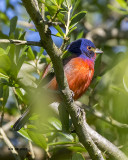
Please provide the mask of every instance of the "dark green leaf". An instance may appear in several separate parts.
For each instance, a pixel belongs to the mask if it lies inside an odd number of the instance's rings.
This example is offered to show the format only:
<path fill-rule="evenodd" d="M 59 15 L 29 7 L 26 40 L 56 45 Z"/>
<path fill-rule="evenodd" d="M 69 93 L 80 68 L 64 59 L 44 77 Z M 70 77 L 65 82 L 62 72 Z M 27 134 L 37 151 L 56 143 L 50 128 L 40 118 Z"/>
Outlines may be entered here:
<path fill-rule="evenodd" d="M 84 19 L 84 15 L 85 16 L 87 12 L 86 11 L 82 11 L 74 15 L 71 19 L 70 26 L 71 26 L 76 23 L 78 23 L 83 17 Z"/>
<path fill-rule="evenodd" d="M 76 0 L 74 4 L 73 11 L 72 10 L 72 15 L 73 15 L 75 11 L 78 7 L 79 4 L 81 0 Z"/>
<path fill-rule="evenodd" d="M 82 31 L 77 35 L 76 39 L 79 39 L 83 37 L 84 32 Z"/>
<path fill-rule="evenodd" d="M 77 30 L 77 27 L 73 27 L 68 33 L 69 36 L 76 28 Z"/>
<path fill-rule="evenodd" d="M 17 19 L 18 19 L 16 15 L 15 17 L 13 17 L 10 21 L 10 31 L 9 35 L 11 35 L 11 33 L 13 33 L 15 31 L 17 23 Z"/>
<path fill-rule="evenodd" d="M 101 57 L 103 56 L 99 55 L 98 55 L 95 62 L 95 71 L 94 76 L 97 76 L 100 70 L 101 61 Z"/>
<path fill-rule="evenodd" d="M 4 85 L 3 88 L 3 100 L 2 103 L 4 107 L 6 103 L 9 95 L 9 87 L 6 85 Z"/>

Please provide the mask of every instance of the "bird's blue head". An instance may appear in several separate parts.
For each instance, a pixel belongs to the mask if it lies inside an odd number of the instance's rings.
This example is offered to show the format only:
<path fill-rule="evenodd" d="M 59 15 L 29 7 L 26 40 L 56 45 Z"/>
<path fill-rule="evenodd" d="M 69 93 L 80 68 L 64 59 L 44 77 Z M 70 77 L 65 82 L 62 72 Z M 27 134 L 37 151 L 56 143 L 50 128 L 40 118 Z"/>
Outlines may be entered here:
<path fill-rule="evenodd" d="M 85 60 L 86 59 L 88 59 L 94 62 L 96 57 L 97 52 L 98 53 L 102 53 L 104 52 L 96 48 L 93 42 L 87 39 L 82 38 L 80 39 L 79 39 L 75 41 L 74 41 L 70 44 L 69 45 L 67 48 L 68 51 L 72 53 L 78 55 L 76 56 L 80 57 Z"/>

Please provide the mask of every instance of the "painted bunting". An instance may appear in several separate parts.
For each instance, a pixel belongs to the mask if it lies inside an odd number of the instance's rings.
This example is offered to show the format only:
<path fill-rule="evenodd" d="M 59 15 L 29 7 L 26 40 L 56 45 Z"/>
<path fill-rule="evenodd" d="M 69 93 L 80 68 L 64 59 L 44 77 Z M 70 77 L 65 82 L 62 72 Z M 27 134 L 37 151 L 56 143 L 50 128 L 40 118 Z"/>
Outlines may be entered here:
<path fill-rule="evenodd" d="M 83 93 L 87 90 L 90 84 L 94 74 L 94 65 L 97 53 L 98 54 L 104 53 L 101 50 L 96 48 L 94 44 L 94 43 L 87 39 L 82 38 L 80 39 L 79 39 L 70 43 L 66 49 L 68 53 L 69 52 L 70 53 L 68 57 L 63 59 L 63 63 L 65 75 L 66 75 L 69 86 L 69 87 L 73 92 L 73 99 L 76 100 L 81 97 Z M 18 130 L 24 125 L 29 116 L 29 108 L 16 122 L 13 127 L 13 129 L 17 131 Z M 58 89 L 58 86 L 55 75 L 49 82 L 48 81 L 47 87 L 51 89 L 56 90 Z M 44 79 L 47 74 L 48 70 L 49 66 L 48 66 L 45 71 L 43 75 L 43 77 Z"/>

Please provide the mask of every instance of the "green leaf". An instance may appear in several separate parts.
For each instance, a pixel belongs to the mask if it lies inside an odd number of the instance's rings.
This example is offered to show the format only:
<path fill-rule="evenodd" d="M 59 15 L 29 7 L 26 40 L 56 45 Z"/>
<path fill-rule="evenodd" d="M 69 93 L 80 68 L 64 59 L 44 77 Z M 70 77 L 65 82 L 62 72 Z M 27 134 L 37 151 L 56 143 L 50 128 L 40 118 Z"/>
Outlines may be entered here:
<path fill-rule="evenodd" d="M 76 0 L 74 4 L 73 11 L 72 10 L 72 15 L 73 15 L 75 11 L 78 7 L 79 4 L 81 0 Z"/>
<path fill-rule="evenodd" d="M 128 75 L 124 75 L 123 80 L 123 84 L 126 91 L 127 93 L 128 91 Z"/>
<path fill-rule="evenodd" d="M 72 157 L 72 160 L 84 160 L 84 158 L 82 154 L 78 152 L 76 153 L 74 153 Z"/>
<path fill-rule="evenodd" d="M 46 150 L 47 148 L 46 138 L 42 135 L 44 134 L 40 134 L 33 130 L 28 130 L 27 128 L 27 132 L 30 137 L 34 143 Z"/>
<path fill-rule="evenodd" d="M 4 85 L 3 88 L 3 100 L 2 103 L 4 107 L 6 103 L 9 95 L 9 87 L 6 85 Z"/>
<path fill-rule="evenodd" d="M 47 144 L 50 146 L 63 145 L 72 144 L 76 144 L 76 142 L 64 141 L 60 142 L 56 142 Z"/>
<path fill-rule="evenodd" d="M 55 29 L 59 32 L 62 37 L 64 37 L 64 34 L 60 26 L 59 25 L 55 26 L 54 24 Z"/>
<path fill-rule="evenodd" d="M 30 46 L 29 45 L 27 52 L 27 56 L 29 59 L 30 60 L 34 60 L 35 58 L 35 56 Z"/>
<path fill-rule="evenodd" d="M 73 27 L 68 33 L 69 36 L 76 28 L 77 30 L 77 27 Z"/>
<path fill-rule="evenodd" d="M 82 31 L 80 32 L 79 33 L 76 38 L 77 39 L 79 39 L 83 37 L 84 32 Z"/>
<path fill-rule="evenodd" d="M 108 4 L 108 6 L 107 4 L 108 8 L 120 14 L 124 14 L 122 15 L 127 14 L 128 14 L 128 11 L 124 10 L 122 10 L 113 6 Z"/>
<path fill-rule="evenodd" d="M 18 133 L 27 139 L 31 141 L 32 141 L 28 134 L 26 129 L 21 128 L 18 132 Z"/>
<path fill-rule="evenodd" d="M 39 51 L 37 55 L 38 56 L 38 60 L 43 54 L 44 50 L 45 49 L 41 47 L 40 49 L 40 53 Z"/>
<path fill-rule="evenodd" d="M 21 101 L 23 102 L 24 100 L 23 99 L 23 95 L 20 89 L 21 88 L 16 88 L 15 90 L 16 94 Z"/>
<path fill-rule="evenodd" d="M 98 74 L 100 70 L 99 70 L 101 63 L 101 57 L 103 56 L 99 55 L 98 55 L 95 62 L 95 71 L 94 76 L 98 75 Z"/>
<path fill-rule="evenodd" d="M 26 55 L 22 55 L 19 59 L 17 65 L 17 74 L 19 72 L 26 58 Z"/>
<path fill-rule="evenodd" d="M 26 32 L 25 30 L 21 35 L 20 34 L 19 40 L 24 40 L 24 39 Z"/>
<path fill-rule="evenodd" d="M 9 71 L 11 67 L 11 62 L 5 51 L 5 49 L 4 51 L 1 47 L 0 50 L 0 69 L 1 69 L 5 72 Z"/>
<path fill-rule="evenodd" d="M 76 23 L 78 23 L 83 17 L 84 19 L 84 15 L 85 16 L 87 12 L 86 11 L 82 11 L 74 15 L 71 19 L 70 26 L 71 26 Z"/>
<path fill-rule="evenodd" d="M 128 96 L 128 94 L 125 90 L 114 85 L 110 85 L 111 88 L 120 93 L 122 93 L 127 96 Z"/>
<path fill-rule="evenodd" d="M 5 73 L 7 72 L 3 71 L 0 67 L 0 78 L 3 78 L 7 80 L 9 79 L 9 76 Z"/>
<path fill-rule="evenodd" d="M 72 141 L 73 142 L 74 141 L 74 137 L 70 134 L 60 132 L 59 134 L 63 136 L 68 140 Z"/>
<path fill-rule="evenodd" d="M 120 5 L 121 7 L 127 9 L 128 8 L 127 3 L 126 1 L 122 0 L 116 0 Z"/>
<path fill-rule="evenodd" d="M 9 56 L 11 61 L 14 63 L 14 59 L 15 51 L 15 45 L 13 44 L 10 45 L 10 51 L 9 49 L 8 56 Z"/>
<path fill-rule="evenodd" d="M 47 7 L 49 12 L 51 16 L 54 16 L 57 11 L 57 6 L 53 5 L 52 6 L 48 5 L 45 6 Z"/>
<path fill-rule="evenodd" d="M 57 17 L 61 23 L 65 24 L 64 18 L 64 14 L 60 13 L 59 14 L 58 12 Z"/>
<path fill-rule="evenodd" d="M 48 120 L 51 125 L 56 129 L 58 130 L 62 130 L 62 126 L 60 121 L 56 118 L 53 117 Z"/>
<path fill-rule="evenodd" d="M 15 17 L 13 17 L 10 21 L 10 30 L 9 35 L 10 35 L 15 31 L 17 23 L 18 18 L 17 17 L 16 15 Z"/>
<path fill-rule="evenodd" d="M 77 152 L 86 152 L 86 149 L 84 147 L 78 146 L 71 146 L 67 147 L 69 150 Z"/>

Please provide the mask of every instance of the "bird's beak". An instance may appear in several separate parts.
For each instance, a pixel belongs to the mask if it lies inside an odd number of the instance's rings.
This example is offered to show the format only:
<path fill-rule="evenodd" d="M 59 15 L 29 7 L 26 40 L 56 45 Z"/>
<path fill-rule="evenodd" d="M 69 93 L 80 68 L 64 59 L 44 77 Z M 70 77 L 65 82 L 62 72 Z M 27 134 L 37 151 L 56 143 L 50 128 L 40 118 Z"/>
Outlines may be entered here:
<path fill-rule="evenodd" d="M 96 48 L 94 52 L 97 54 L 102 54 L 103 52 L 103 51 L 97 48 Z"/>

